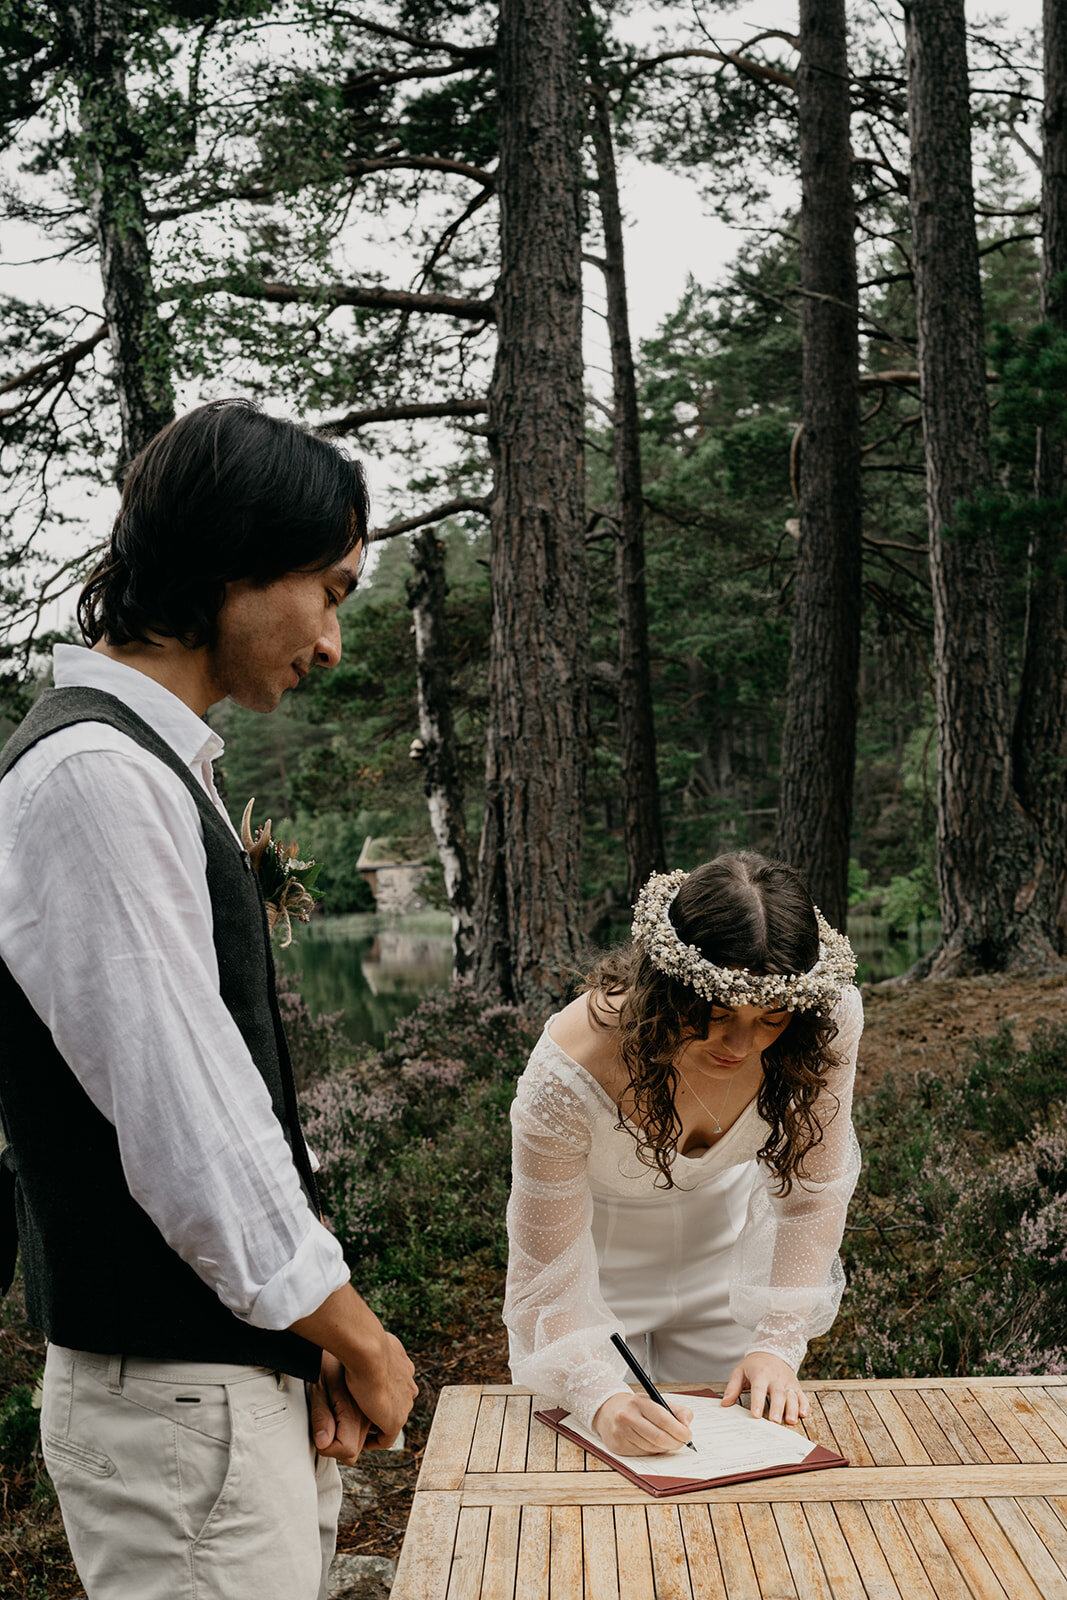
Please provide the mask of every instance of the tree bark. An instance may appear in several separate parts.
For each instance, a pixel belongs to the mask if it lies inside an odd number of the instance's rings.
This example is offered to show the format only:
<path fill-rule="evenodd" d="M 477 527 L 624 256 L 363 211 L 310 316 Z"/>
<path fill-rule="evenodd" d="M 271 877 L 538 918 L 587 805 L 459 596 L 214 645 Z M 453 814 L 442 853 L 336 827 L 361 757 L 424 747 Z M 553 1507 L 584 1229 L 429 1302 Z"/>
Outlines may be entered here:
<path fill-rule="evenodd" d="M 1067 485 L 1067 454 L 1062 431 L 1038 430 L 1035 472 L 1037 515 L 1029 549 L 1027 613 L 1013 749 L 1015 789 L 1040 838 L 1032 878 L 1018 890 L 1016 909 L 1034 925 L 1034 936 L 1063 951 L 1063 928 L 1057 926 L 1067 887 L 1067 528 L 1062 501 Z M 1067 339 L 1067 16 L 1061 0 L 1044 0 L 1044 102 L 1042 169 L 1042 316 L 1061 338 Z"/>
<path fill-rule="evenodd" d="M 146 227 L 144 196 L 126 81 L 126 59 L 129 43 L 126 10 L 121 0 L 74 0 L 63 9 L 73 47 L 89 206 L 98 243 L 105 312 L 122 428 L 120 471 L 174 415 L 169 338 L 158 313 Z"/>
<path fill-rule="evenodd" d="M 627 869 L 627 899 L 632 905 L 649 875 L 666 867 L 657 767 L 646 599 L 643 492 L 637 395 L 629 326 L 622 224 L 608 100 L 601 84 L 590 84 L 592 100 L 592 130 L 604 240 L 604 273 L 613 377 L 613 457 L 618 507 L 618 526 L 614 544 L 619 673 L 618 690 L 620 776 Z"/>
<path fill-rule="evenodd" d="M 961 504 L 981 494 L 991 482 L 982 311 L 972 179 L 964 0 L 913 0 L 905 7 L 911 161 L 910 203 L 913 233 L 934 625 L 934 668 L 939 750 L 937 843 L 942 922 L 942 943 L 920 970 L 946 975 L 1040 963 L 1052 953 L 1034 947 L 1019 894 L 1032 875 L 1034 838 L 1012 789 L 1010 708 L 1000 581 L 994 539 L 980 516 L 960 518 Z"/>
<path fill-rule="evenodd" d="M 471 970 L 474 951 L 473 888 L 460 766 L 456 748 L 450 684 L 450 659 L 446 615 L 446 587 L 444 549 L 432 528 L 423 529 L 412 538 L 410 548 L 413 571 L 407 586 L 408 603 L 412 609 L 416 649 L 418 710 L 422 748 L 420 760 L 431 825 L 442 868 L 452 918 L 453 978 L 465 978 Z"/>
<path fill-rule="evenodd" d="M 801 0 L 797 103 L 801 178 L 802 412 L 798 547 L 787 711 L 782 741 L 778 852 L 800 870 L 830 923 L 843 929 L 847 921 L 849 852 L 852 816 L 860 633 L 862 521 L 860 464 L 858 303 L 845 10 L 844 0 Z"/>
<path fill-rule="evenodd" d="M 479 856 L 477 984 L 521 1003 L 544 1008 L 556 1000 L 580 954 L 580 871 L 587 709 L 587 613 L 583 488 L 583 375 L 581 345 L 580 120 L 574 21 L 571 0 L 502 0 L 499 36 L 501 271 L 497 294 L 498 350 L 490 395 L 489 436 L 494 458 L 490 566 L 493 603 L 485 817 Z"/>

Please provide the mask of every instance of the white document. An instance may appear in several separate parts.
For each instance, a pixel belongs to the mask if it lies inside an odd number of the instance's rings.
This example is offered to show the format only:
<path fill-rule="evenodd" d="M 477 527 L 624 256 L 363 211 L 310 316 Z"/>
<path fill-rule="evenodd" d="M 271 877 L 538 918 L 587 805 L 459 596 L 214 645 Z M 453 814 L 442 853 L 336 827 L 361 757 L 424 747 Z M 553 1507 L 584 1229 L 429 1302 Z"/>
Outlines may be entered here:
<path fill-rule="evenodd" d="M 813 1442 L 797 1431 L 751 1415 L 749 1410 L 737 1403 L 723 1410 L 720 1399 L 680 1394 L 673 1397 L 694 1411 L 691 1429 L 695 1452 L 685 1447 L 666 1454 L 631 1456 L 613 1455 L 594 1432 L 584 1428 L 572 1417 L 567 1417 L 564 1424 L 570 1431 L 596 1445 L 606 1457 L 646 1477 L 709 1479 L 797 1464 L 815 1448 Z"/>

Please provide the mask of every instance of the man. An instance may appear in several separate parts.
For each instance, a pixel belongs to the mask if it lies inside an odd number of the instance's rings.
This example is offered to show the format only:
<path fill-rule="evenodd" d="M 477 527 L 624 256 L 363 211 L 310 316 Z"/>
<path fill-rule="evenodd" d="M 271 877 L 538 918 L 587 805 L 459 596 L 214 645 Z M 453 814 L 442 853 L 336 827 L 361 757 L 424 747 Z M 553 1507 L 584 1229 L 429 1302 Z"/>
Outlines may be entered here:
<path fill-rule="evenodd" d="M 355 585 L 368 531 L 363 474 L 333 446 L 237 400 L 203 406 L 164 429 L 130 466 L 109 549 L 83 591 L 78 617 L 91 649 L 57 648 L 54 681 L 0 755 L 0 989 L 7 1045 L 0 1061 L 0 1108 L 14 1183 L 29 1314 L 49 1337 L 42 1412 L 43 1447 L 88 1600 L 314 1600 L 325 1595 L 341 1491 L 335 1460 L 354 1461 L 370 1431 L 385 1446 L 398 1436 L 416 1392 L 410 1360 L 351 1287 L 338 1243 L 321 1224 L 275 994 L 269 936 L 255 874 L 216 793 L 211 766 L 224 746 L 201 717 L 222 698 L 265 713 L 314 666 L 333 667 L 341 656 L 337 607 Z"/>

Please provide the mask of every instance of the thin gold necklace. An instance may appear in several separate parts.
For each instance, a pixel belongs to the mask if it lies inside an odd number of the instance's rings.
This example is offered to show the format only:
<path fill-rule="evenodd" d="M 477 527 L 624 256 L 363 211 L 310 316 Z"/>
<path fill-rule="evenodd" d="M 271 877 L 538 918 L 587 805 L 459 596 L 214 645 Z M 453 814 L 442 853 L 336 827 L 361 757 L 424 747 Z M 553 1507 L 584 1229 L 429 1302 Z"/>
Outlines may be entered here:
<path fill-rule="evenodd" d="M 733 1077 L 729 1080 L 726 1093 L 717 1115 L 705 1102 L 686 1075 L 679 1072 L 679 1076 L 694 1095 L 702 1107 L 713 1120 L 716 1134 L 722 1135 L 723 1131 L 720 1119 L 726 1108 L 733 1086 Z"/>

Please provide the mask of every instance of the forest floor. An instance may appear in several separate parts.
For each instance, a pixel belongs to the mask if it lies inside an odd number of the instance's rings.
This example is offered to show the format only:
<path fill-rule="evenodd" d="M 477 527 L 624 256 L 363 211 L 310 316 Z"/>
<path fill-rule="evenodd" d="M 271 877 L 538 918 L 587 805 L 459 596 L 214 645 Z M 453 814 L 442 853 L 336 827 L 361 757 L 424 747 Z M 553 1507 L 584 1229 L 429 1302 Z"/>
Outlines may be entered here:
<path fill-rule="evenodd" d="M 968 1065 L 971 1045 L 996 1033 L 1007 1022 L 1022 1043 L 1044 1022 L 1058 1023 L 1067 1015 L 1067 976 L 981 977 L 903 985 L 894 981 L 864 988 L 866 1025 L 858 1061 L 857 1090 L 862 1095 L 891 1073 L 903 1084 L 920 1072 L 933 1071 L 955 1078 Z M 345 1476 L 347 1493 L 338 1550 L 398 1558 L 426 1438 L 440 1389 L 446 1385 L 508 1382 L 506 1336 L 499 1320 L 503 1275 L 488 1271 L 468 1279 L 452 1328 L 443 1328 L 431 1344 L 411 1352 L 420 1378 L 420 1395 L 407 1430 L 407 1447 L 403 1452 L 368 1452 Z M 24 1510 L 0 1541 L 0 1596 L 73 1600 L 82 1593 L 69 1562 L 55 1500 L 46 1495 Z M 6 1383 L 24 1381 L 44 1358 L 40 1339 L 15 1317 L 0 1338 L 0 1359 Z M 0 1497 L 7 1510 L 7 1484 Z"/>

